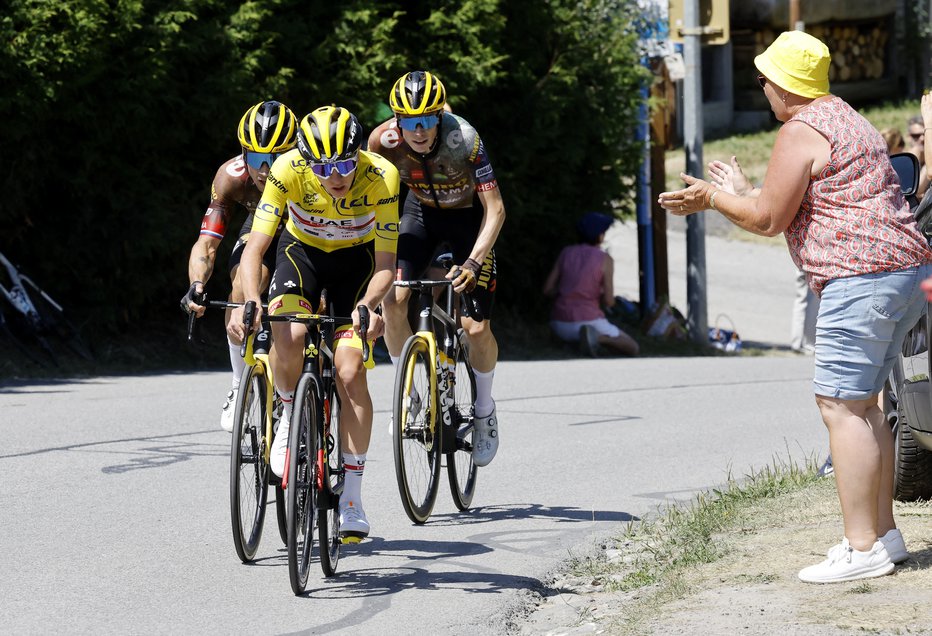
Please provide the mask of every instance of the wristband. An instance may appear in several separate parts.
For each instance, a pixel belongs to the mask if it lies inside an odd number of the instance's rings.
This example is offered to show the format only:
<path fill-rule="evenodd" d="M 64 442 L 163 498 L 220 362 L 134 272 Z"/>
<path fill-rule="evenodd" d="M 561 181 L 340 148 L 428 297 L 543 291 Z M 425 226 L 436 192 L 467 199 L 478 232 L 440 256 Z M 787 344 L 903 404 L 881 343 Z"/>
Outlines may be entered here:
<path fill-rule="evenodd" d="M 709 202 L 711 209 L 717 211 L 717 209 L 714 203 L 714 199 L 716 194 L 717 194 L 718 190 L 716 190 L 711 194 Z"/>

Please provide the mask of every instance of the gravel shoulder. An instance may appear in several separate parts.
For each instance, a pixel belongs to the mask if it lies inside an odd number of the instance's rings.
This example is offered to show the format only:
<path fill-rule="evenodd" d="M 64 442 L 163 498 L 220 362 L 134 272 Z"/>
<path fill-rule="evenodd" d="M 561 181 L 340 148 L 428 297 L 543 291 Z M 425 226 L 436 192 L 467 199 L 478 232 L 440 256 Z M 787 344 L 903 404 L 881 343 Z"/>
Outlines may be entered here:
<path fill-rule="evenodd" d="M 627 592 L 610 592 L 612 578 L 594 578 L 569 571 L 557 574 L 521 627 L 520 634 L 729 634 L 770 635 L 778 633 L 829 636 L 857 633 L 880 634 L 932 634 L 932 503 L 896 504 L 897 521 L 912 557 L 890 576 L 833 585 L 809 585 L 798 581 L 797 570 L 820 560 L 841 534 L 840 515 L 832 478 L 827 478 L 803 490 L 752 505 L 745 523 L 714 538 L 724 555 L 717 560 L 686 571 L 675 594 L 661 593 L 658 585 Z M 594 548 L 595 557 L 624 563 L 627 551 L 609 540 Z"/>

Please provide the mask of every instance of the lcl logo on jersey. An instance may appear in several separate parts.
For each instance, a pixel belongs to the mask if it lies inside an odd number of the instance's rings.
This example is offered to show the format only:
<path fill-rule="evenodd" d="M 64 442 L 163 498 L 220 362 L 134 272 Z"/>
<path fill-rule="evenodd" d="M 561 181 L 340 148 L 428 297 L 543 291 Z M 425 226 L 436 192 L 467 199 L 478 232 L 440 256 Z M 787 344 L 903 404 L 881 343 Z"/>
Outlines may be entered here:
<path fill-rule="evenodd" d="M 280 208 L 268 202 L 263 202 L 258 206 L 258 210 L 277 217 L 281 216 Z"/>

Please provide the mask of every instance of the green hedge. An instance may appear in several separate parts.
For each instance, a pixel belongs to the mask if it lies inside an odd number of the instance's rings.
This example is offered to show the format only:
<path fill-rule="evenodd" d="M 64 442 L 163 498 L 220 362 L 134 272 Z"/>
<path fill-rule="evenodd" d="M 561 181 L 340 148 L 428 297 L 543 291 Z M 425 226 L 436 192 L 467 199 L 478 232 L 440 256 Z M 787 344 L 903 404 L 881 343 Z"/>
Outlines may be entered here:
<path fill-rule="evenodd" d="M 616 207 L 631 214 L 630 188 L 639 154 L 633 135 L 639 84 L 644 78 L 629 25 L 633 3 L 588 0 L 449 0 L 393 2 L 346 0 L 338 5 L 300 0 L 267 0 L 263 2 L 103 0 L 9 0 L 0 23 L 0 103 L 4 201 L 0 211 L 0 248 L 61 300 L 81 322 L 118 330 L 142 330 L 159 320 L 181 321 L 176 303 L 185 290 L 187 257 L 209 196 L 210 181 L 219 164 L 239 151 L 234 130 L 243 110 L 260 99 L 279 98 L 301 115 L 324 103 L 344 104 L 372 126 L 394 80 L 408 69 L 428 68 L 444 79 L 453 108 L 476 126 L 486 143 L 501 184 L 508 216 L 498 247 L 501 303 L 542 308 L 537 292 L 555 254 L 572 236 L 575 219 L 585 209 Z M 221 260 L 211 290 L 225 294 L 225 260 Z M 221 251 L 224 258 L 233 242 L 226 240 Z"/>

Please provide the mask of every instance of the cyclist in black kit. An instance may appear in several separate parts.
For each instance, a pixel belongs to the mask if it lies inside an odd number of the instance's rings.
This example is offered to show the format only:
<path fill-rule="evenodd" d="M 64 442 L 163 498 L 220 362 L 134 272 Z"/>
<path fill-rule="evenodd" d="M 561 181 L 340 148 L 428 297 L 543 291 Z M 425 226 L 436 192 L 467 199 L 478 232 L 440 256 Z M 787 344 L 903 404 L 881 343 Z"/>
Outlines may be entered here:
<path fill-rule="evenodd" d="M 277 156 L 295 147 L 298 127 L 296 118 L 290 109 L 279 101 L 263 101 L 248 109 L 241 119 L 237 131 L 242 152 L 228 160 L 218 169 L 211 186 L 211 199 L 201 224 L 200 235 L 191 250 L 188 267 L 189 275 L 189 290 L 181 301 L 182 310 L 202 316 L 206 308 L 194 302 L 195 295 L 202 293 L 214 269 L 217 249 L 225 235 L 236 209 L 243 209 L 247 216 L 230 257 L 229 268 L 232 284 L 230 302 L 243 302 L 244 297 L 238 271 L 241 256 L 253 224 L 253 214 L 260 199 L 272 164 Z M 229 337 L 230 357 L 233 374 L 231 387 L 222 406 L 221 427 L 228 432 L 232 432 L 235 401 L 244 364 L 240 351 L 240 343 Z M 263 287 L 267 289 L 270 276 L 275 266 L 275 252 L 271 250 L 263 265 Z M 231 313 L 227 311 L 226 323 Z"/>
<path fill-rule="evenodd" d="M 378 126 L 369 137 L 369 149 L 386 157 L 398 168 L 401 179 L 410 189 L 404 205 L 397 248 L 398 276 L 406 280 L 422 276 L 439 245 L 446 244 L 452 248 L 454 262 L 461 264 L 450 273 L 456 292 L 470 291 L 479 303 L 485 319 L 479 322 L 463 317 L 463 327 L 468 335 L 471 362 L 475 371 L 477 387 L 473 460 L 477 466 L 485 466 L 493 459 L 498 447 L 498 430 L 495 404 L 490 392 L 498 354 L 498 347 L 490 324 L 496 281 L 494 245 L 505 219 L 504 205 L 493 170 L 478 133 L 464 118 L 444 111 L 446 96 L 444 86 L 436 76 L 424 71 L 412 71 L 398 79 L 390 92 L 389 102 L 395 117 Z M 386 341 L 392 360 L 396 361 L 411 330 L 407 320 L 408 290 L 394 288 L 383 301 L 386 323 Z"/>

